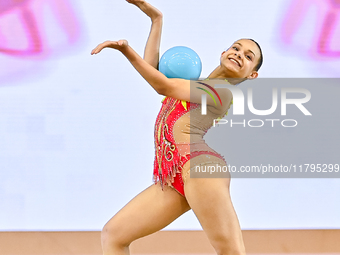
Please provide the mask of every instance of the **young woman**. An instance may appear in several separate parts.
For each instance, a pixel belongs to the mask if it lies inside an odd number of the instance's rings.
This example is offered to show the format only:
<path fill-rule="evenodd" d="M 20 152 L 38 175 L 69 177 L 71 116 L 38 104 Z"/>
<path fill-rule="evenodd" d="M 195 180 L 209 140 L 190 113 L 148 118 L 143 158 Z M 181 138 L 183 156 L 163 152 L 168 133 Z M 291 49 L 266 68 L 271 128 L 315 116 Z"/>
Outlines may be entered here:
<path fill-rule="evenodd" d="M 222 52 L 220 59 L 220 65 L 211 72 L 208 81 L 192 81 L 181 79 L 169 79 L 157 70 L 159 58 L 159 50 L 162 26 L 162 13 L 147 2 L 139 0 L 126 0 L 130 3 L 135 5 L 151 18 L 152 24 L 143 59 L 129 46 L 127 40 L 107 41 L 98 45 L 90 54 L 96 54 L 105 48 L 113 48 L 123 53 L 135 68 L 155 90 L 159 94 L 166 96 L 155 124 L 155 148 L 156 152 L 154 168 L 154 184 L 147 188 L 135 197 L 106 223 L 102 231 L 102 246 L 104 255 L 112 255 L 129 254 L 129 246 L 132 241 L 160 230 L 168 225 L 182 214 L 192 209 L 209 239 L 217 254 L 246 254 L 239 223 L 231 201 L 229 190 L 230 178 L 190 178 L 190 170 L 196 166 L 227 166 L 225 159 L 204 143 L 203 136 L 212 125 L 214 119 L 221 118 L 226 114 L 232 102 L 232 95 L 229 89 L 214 89 L 214 79 L 227 79 L 229 83 L 234 85 L 248 79 L 255 79 L 258 75 L 258 70 L 262 63 L 262 53 L 258 44 L 250 39 L 242 39 L 237 41 L 226 51 Z M 219 104 L 215 104 L 212 98 L 207 97 L 207 115 L 201 115 L 201 96 L 206 93 L 202 89 L 209 89 L 217 92 L 221 99 Z"/>

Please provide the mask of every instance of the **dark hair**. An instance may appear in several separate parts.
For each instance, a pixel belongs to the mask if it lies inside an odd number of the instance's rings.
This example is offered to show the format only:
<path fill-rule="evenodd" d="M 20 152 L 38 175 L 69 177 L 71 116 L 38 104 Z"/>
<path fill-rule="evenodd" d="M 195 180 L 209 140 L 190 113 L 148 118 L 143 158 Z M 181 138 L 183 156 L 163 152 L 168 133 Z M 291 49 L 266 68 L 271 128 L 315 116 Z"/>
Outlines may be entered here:
<path fill-rule="evenodd" d="M 255 67 L 254 69 L 257 71 L 259 70 L 262 65 L 263 61 L 263 57 L 262 50 L 260 46 L 255 40 L 248 38 L 246 38 L 246 40 L 250 40 L 254 42 L 258 47 L 260 51 L 260 57 L 258 61 L 258 63 Z"/>

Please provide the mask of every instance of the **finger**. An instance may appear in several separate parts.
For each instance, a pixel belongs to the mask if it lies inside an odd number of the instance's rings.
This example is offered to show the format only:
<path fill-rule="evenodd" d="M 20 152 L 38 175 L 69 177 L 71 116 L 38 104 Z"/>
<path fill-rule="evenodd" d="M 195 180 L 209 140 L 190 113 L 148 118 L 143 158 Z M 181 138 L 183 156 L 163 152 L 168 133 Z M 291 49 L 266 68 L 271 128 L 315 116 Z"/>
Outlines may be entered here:
<path fill-rule="evenodd" d="M 94 55 L 92 54 L 97 54 L 104 48 L 103 45 L 104 44 L 100 44 L 94 49 L 93 49 L 91 54 Z"/>
<path fill-rule="evenodd" d="M 97 45 L 93 50 L 92 53 L 94 54 L 98 53 L 101 49 L 100 49 L 102 44 Z"/>
<path fill-rule="evenodd" d="M 92 50 L 91 55 L 97 54 L 97 48 L 98 46 Z"/>
<path fill-rule="evenodd" d="M 95 48 L 91 51 L 91 55 L 97 54 L 96 53 L 96 51 L 97 47 Z"/>
<path fill-rule="evenodd" d="M 119 44 L 119 42 L 115 41 L 106 41 L 100 44 L 92 51 L 92 55 L 94 54 L 98 54 L 103 49 L 107 47 L 113 48 L 117 48 L 114 46 L 117 45 L 121 46 L 123 44 Z"/>

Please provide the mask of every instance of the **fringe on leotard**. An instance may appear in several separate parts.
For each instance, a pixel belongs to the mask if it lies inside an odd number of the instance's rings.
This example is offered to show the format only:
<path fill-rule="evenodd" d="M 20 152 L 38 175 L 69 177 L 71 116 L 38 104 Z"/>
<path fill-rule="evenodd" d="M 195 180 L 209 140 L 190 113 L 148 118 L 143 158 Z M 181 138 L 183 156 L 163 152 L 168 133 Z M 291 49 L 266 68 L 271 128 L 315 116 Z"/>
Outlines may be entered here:
<path fill-rule="evenodd" d="M 153 179 L 154 183 L 160 182 L 163 190 L 164 185 L 169 185 L 171 186 L 177 173 L 181 173 L 184 164 L 187 160 L 186 156 L 182 156 L 179 152 L 174 140 L 173 133 L 173 127 L 176 121 L 183 115 L 193 109 L 197 108 L 200 105 L 167 97 L 163 100 L 161 109 L 156 119 L 154 136 L 155 144 L 155 155 Z"/>

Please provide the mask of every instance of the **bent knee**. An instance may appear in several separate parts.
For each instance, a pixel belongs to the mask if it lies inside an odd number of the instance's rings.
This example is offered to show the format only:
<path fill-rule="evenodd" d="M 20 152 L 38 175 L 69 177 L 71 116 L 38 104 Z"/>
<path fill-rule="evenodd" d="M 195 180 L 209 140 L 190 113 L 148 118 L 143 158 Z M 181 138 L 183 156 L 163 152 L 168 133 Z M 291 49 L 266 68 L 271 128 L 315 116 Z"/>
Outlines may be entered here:
<path fill-rule="evenodd" d="M 215 242 L 212 242 L 212 244 L 215 250 L 218 255 L 224 255 L 228 254 L 239 255 L 244 255 L 246 254 L 244 245 L 242 240 L 238 240 L 233 238 L 222 238 L 219 240 L 215 240 Z"/>
<path fill-rule="evenodd" d="M 126 233 L 124 233 L 124 229 L 120 225 L 113 217 L 108 223 L 106 223 L 101 232 L 101 238 L 102 246 L 104 247 L 108 246 L 123 247 L 127 247 L 129 246 L 131 242 L 127 237 Z"/>
<path fill-rule="evenodd" d="M 223 247 L 219 248 L 215 248 L 216 253 L 219 255 L 231 255 L 229 254 L 238 255 L 246 255 L 246 253 L 244 247 Z"/>

